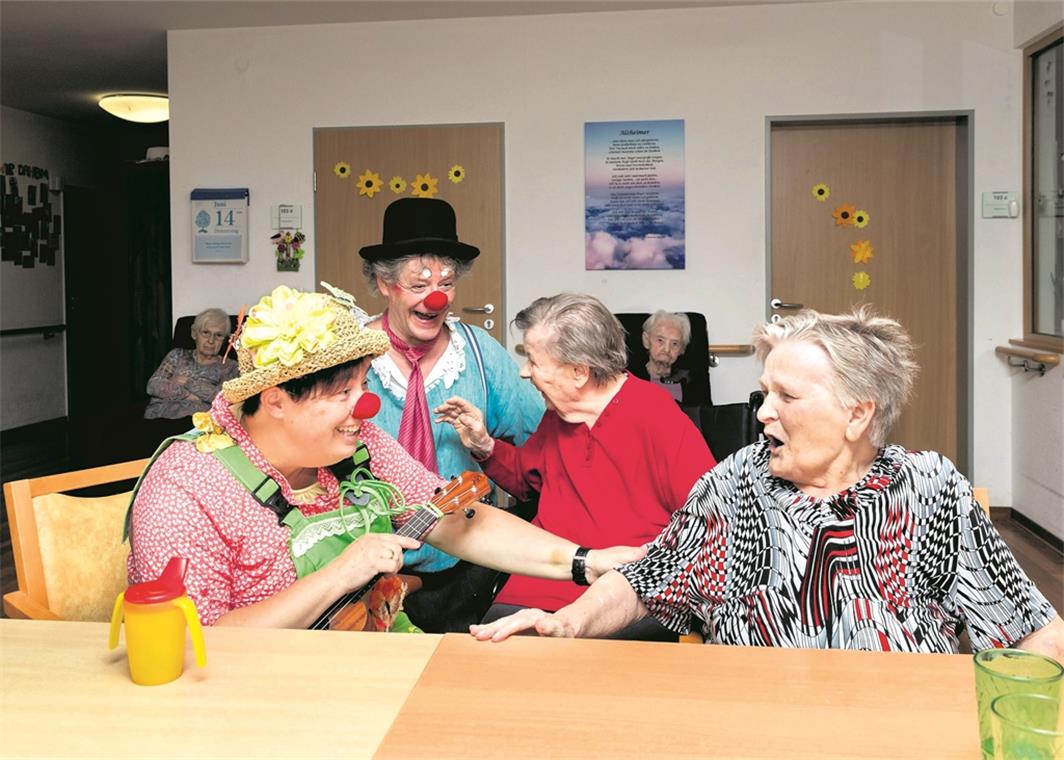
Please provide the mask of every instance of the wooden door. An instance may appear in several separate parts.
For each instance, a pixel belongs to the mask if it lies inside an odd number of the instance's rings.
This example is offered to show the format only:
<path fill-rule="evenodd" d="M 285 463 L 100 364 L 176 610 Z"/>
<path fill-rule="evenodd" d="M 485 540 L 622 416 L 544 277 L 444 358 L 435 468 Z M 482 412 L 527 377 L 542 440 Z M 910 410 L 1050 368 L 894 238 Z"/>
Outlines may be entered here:
<path fill-rule="evenodd" d="M 459 282 L 453 309 L 464 321 L 483 327 L 504 344 L 502 151 L 503 129 L 501 124 L 429 126 L 326 128 L 314 129 L 315 213 L 315 262 L 317 278 L 349 291 L 370 314 L 380 313 L 385 305 L 383 297 L 368 288 L 358 250 L 364 245 L 381 243 L 383 212 L 392 201 L 412 194 L 417 176 L 429 175 L 436 180 L 437 198 L 447 201 L 456 210 L 458 239 L 481 249 L 471 271 Z M 371 197 L 359 193 L 359 178 L 368 170 L 377 173 L 384 186 Z M 391 187 L 392 177 L 400 177 L 406 186 L 397 194 Z M 449 177 L 454 166 L 461 167 L 461 182 L 453 183 Z M 351 167 L 347 177 L 336 172 L 338 164 Z"/>
<path fill-rule="evenodd" d="M 967 377 L 961 359 L 966 339 L 966 320 L 959 318 L 958 268 L 965 256 L 957 242 L 966 239 L 962 223 L 958 221 L 958 193 L 965 198 L 958 167 L 959 122 L 953 119 L 861 123 L 773 124 L 771 131 L 771 195 L 770 298 L 827 312 L 841 312 L 861 303 L 872 303 L 880 313 L 897 318 L 913 335 L 921 370 L 912 399 L 889 439 L 917 450 L 933 449 L 953 459 L 964 470 L 967 464 L 967 443 L 962 439 Z M 866 213 L 867 225 L 837 225 L 834 214 L 844 203 Z M 850 249 L 864 240 L 871 246 L 871 257 L 861 262 L 861 249 Z M 822 182 L 830 191 L 826 200 L 818 201 L 812 189 Z M 786 307 L 769 313 L 788 314 Z"/>

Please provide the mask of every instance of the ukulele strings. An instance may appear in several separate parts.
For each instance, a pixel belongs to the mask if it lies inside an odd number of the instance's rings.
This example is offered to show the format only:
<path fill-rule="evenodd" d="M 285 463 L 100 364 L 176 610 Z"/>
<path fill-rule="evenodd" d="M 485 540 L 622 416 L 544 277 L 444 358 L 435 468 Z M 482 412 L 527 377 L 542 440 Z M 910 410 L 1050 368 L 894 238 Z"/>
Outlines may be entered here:
<path fill-rule="evenodd" d="M 396 534 L 420 539 L 446 513 L 440 510 L 441 505 L 431 503 L 420 510 L 397 530 Z M 380 580 L 384 573 L 378 573 L 366 584 L 356 591 L 345 595 L 333 602 L 312 626 L 310 630 L 324 630 L 329 628 L 337 615 L 348 605 L 357 601 Z M 460 504 L 462 500 L 465 488 L 450 494 L 451 497 L 442 503 Z M 464 479 L 460 476 L 452 479 L 450 487 L 462 484 Z M 471 494 L 476 495 L 477 491 L 476 484 L 472 483 L 469 488 Z"/>

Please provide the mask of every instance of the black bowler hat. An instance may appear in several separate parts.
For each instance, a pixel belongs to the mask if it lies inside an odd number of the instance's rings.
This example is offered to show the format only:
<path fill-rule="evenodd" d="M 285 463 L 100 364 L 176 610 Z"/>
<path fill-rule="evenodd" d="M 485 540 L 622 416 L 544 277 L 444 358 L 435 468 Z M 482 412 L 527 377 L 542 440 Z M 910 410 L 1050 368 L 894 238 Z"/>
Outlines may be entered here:
<path fill-rule="evenodd" d="M 383 222 L 383 240 L 381 244 L 362 247 L 359 252 L 360 256 L 370 261 L 401 258 L 408 255 L 429 254 L 448 257 L 462 261 L 472 260 L 479 255 L 479 248 L 458 241 L 456 230 L 456 219 L 454 210 L 447 202 L 439 199 L 410 197 L 394 201 L 385 210 Z"/>

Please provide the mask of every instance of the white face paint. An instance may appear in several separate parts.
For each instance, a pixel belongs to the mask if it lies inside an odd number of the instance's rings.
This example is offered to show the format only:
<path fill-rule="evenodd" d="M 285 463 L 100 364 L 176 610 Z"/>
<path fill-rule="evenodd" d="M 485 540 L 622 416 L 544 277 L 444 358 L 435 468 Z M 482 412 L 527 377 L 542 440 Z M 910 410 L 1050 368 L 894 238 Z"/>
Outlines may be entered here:
<path fill-rule="evenodd" d="M 449 277 L 452 273 L 449 267 L 443 267 L 441 270 L 441 278 Z"/>
<path fill-rule="evenodd" d="M 421 272 L 421 276 L 423 279 L 427 279 L 431 277 L 432 273 L 430 269 L 426 267 Z"/>

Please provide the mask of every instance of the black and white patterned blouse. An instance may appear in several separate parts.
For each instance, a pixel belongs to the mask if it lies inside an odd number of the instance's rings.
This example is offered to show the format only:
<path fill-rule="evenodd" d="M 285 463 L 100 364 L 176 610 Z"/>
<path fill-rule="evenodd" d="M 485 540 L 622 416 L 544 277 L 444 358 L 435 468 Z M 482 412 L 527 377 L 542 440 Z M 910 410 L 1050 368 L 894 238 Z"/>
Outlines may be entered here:
<path fill-rule="evenodd" d="M 959 627 L 966 627 L 974 649 L 1008 646 L 1052 621 L 1057 612 L 1028 579 L 971 494 L 971 486 L 949 460 L 934 452 L 911 452 L 894 445 L 882 449 L 867 475 L 851 488 L 823 500 L 809 496 L 768 472 L 769 449 L 763 440 L 726 459 L 695 483 L 686 503 L 652 545 L 644 559 L 620 568 L 653 615 L 673 630 L 687 631 L 692 613 L 703 621 L 706 641 L 725 644 L 927 652 L 957 652 Z"/>

